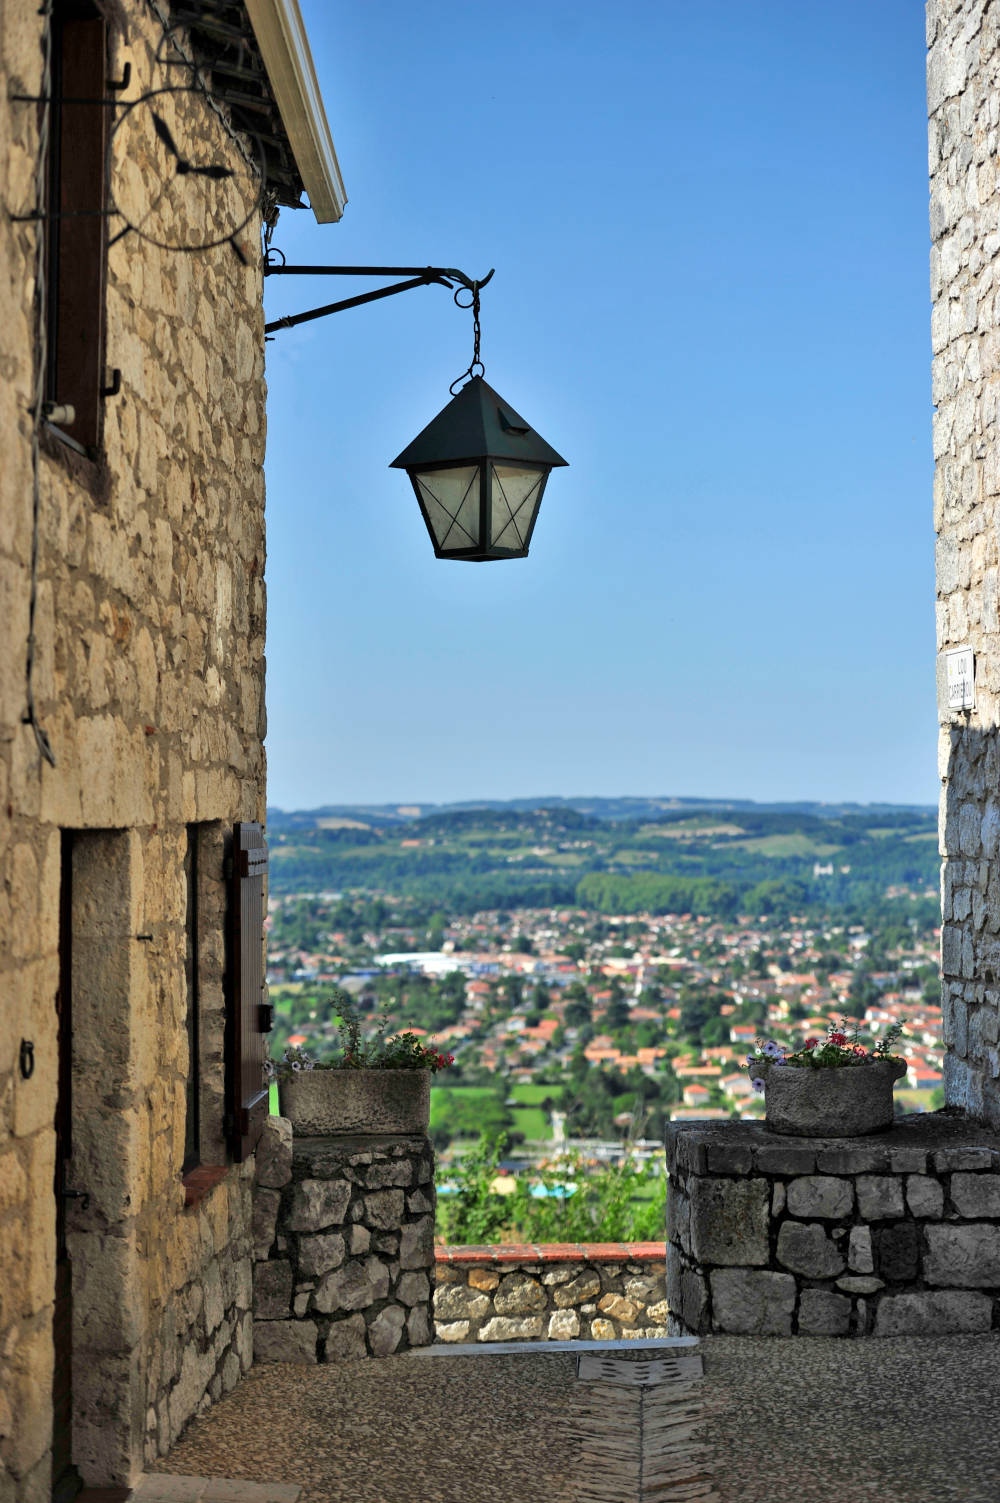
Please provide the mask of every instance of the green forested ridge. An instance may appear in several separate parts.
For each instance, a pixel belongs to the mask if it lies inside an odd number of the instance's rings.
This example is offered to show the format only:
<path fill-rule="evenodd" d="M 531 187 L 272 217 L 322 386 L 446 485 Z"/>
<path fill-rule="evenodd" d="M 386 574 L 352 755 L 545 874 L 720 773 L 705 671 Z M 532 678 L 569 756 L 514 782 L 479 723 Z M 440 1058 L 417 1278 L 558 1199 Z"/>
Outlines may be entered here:
<path fill-rule="evenodd" d="M 685 807 L 646 811 L 637 817 L 606 819 L 562 803 L 533 809 L 517 805 L 435 810 L 422 817 L 385 817 L 367 810 L 320 811 L 290 815 L 269 811 L 272 893 L 379 890 L 423 900 L 454 914 L 573 904 L 600 912 L 689 912 L 725 918 L 741 914 L 779 916 L 812 910 L 865 918 L 885 909 L 887 889 L 934 890 L 937 882 L 936 815 L 930 810 L 895 808 L 755 807 L 688 801 Z M 321 827 L 318 820 L 351 820 L 350 824 Z M 815 864 L 833 867 L 831 874 L 814 875 Z"/>

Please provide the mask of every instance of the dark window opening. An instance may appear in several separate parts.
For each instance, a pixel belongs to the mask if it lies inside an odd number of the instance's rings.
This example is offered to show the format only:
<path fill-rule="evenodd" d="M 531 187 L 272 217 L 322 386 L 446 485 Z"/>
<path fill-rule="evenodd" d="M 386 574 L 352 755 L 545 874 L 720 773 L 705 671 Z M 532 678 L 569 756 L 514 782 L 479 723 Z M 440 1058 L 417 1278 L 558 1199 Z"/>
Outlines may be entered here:
<path fill-rule="evenodd" d="M 188 825 L 185 868 L 187 900 L 186 937 L 187 1034 L 189 1054 L 186 1094 L 186 1122 L 183 1173 L 187 1173 L 201 1163 L 200 1100 L 201 1092 L 200 1029 L 199 900 L 198 825 Z"/>
<path fill-rule="evenodd" d="M 97 449 L 100 441 L 101 397 L 104 369 L 104 306 L 106 241 L 105 156 L 109 110 L 100 102 L 107 97 L 107 24 L 94 5 L 86 0 L 55 0 L 52 24 L 52 102 L 50 118 L 50 169 L 47 262 L 47 334 L 46 399 L 55 405 L 74 408 L 74 420 L 58 422 L 56 431 L 89 453 Z"/>

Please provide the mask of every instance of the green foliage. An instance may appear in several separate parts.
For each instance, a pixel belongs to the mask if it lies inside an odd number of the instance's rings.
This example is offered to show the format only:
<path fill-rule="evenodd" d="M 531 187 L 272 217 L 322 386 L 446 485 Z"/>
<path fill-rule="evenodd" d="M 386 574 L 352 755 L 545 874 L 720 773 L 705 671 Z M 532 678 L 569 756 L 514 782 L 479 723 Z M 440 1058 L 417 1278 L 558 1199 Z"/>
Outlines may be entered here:
<path fill-rule="evenodd" d="M 492 1085 L 477 1087 L 433 1087 L 431 1098 L 431 1135 L 439 1151 L 455 1138 L 477 1138 L 484 1133 L 493 1139 L 514 1127 L 514 1119 L 504 1100 L 504 1094 Z"/>
<path fill-rule="evenodd" d="M 738 910 L 739 890 L 731 884 L 718 882 L 709 878 L 646 874 L 631 876 L 592 873 L 582 878 L 576 887 L 576 901 L 580 906 L 616 914 L 645 912 L 660 914 L 689 912 L 698 915 L 735 916 Z"/>
<path fill-rule="evenodd" d="M 623 1163 L 591 1169 L 576 1155 L 568 1157 L 559 1167 L 521 1172 L 514 1194 L 498 1195 L 492 1188 L 506 1141 L 503 1135 L 492 1139 L 484 1132 L 476 1145 L 446 1172 L 446 1183 L 455 1186 L 457 1193 L 438 1197 L 438 1232 L 452 1245 L 500 1241 L 508 1234 L 530 1242 L 659 1240 L 664 1236 L 666 1180 L 655 1163 L 641 1165 L 627 1157 Z M 532 1185 L 555 1191 L 571 1184 L 578 1188 L 571 1195 L 532 1196 Z"/>
<path fill-rule="evenodd" d="M 340 890 L 353 905 L 358 890 L 380 890 L 425 904 L 424 927 L 436 909 L 449 914 L 573 904 L 608 913 L 689 913 L 725 918 L 741 913 L 779 918 L 805 911 L 841 914 L 854 923 L 877 914 L 901 922 L 934 922 L 935 899 L 886 900 L 888 885 L 933 888 L 937 879 L 934 815 L 929 811 L 849 812 L 728 806 L 714 814 L 698 812 L 693 808 L 667 814 L 597 819 L 568 807 L 447 809 L 421 820 L 373 819 L 370 828 L 310 829 L 307 815 L 276 817 L 270 884 L 272 893 Z M 818 856 L 834 865 L 833 874 L 814 878 L 813 863 Z M 355 944 L 363 928 L 357 914 L 354 923 L 337 922 Z M 296 936 L 307 950 L 316 936 L 304 922 Z M 684 839 L 663 837 L 677 825 L 684 826 Z M 572 956 L 581 942 L 572 940 L 566 950 Z"/>
<path fill-rule="evenodd" d="M 666 1178 L 654 1162 L 643 1166 L 628 1158 L 618 1166 L 606 1165 L 596 1170 L 586 1169 L 579 1156 L 573 1156 L 557 1171 L 551 1169 L 540 1172 L 533 1178 L 549 1190 L 574 1182 L 578 1188 L 572 1196 L 533 1198 L 528 1187 L 518 1182 L 516 1231 L 528 1242 L 579 1242 L 612 1241 L 630 1242 L 662 1239 L 665 1235 Z"/>
<path fill-rule="evenodd" d="M 476 1145 L 449 1168 L 445 1182 L 455 1188 L 455 1194 L 438 1195 L 437 1232 L 453 1245 L 464 1245 L 493 1242 L 500 1239 L 509 1221 L 509 1198 L 495 1193 L 491 1187 L 498 1172 L 498 1164 L 507 1139 L 503 1133 L 492 1139 L 488 1133 L 482 1133 Z"/>
<path fill-rule="evenodd" d="M 408 1031 L 387 1036 L 389 1017 L 385 1014 L 379 1019 L 373 1034 L 366 1038 L 362 1033 L 362 1020 L 351 1005 L 346 993 L 340 993 L 335 1000 L 340 1016 L 336 1029 L 340 1037 L 341 1053 L 330 1059 L 318 1061 L 307 1051 L 298 1047 L 286 1047 L 280 1059 L 271 1061 L 271 1073 L 285 1079 L 295 1071 L 318 1069 L 381 1069 L 387 1070 L 424 1069 L 434 1073 L 453 1064 L 453 1056 L 423 1045 L 415 1034 Z"/>

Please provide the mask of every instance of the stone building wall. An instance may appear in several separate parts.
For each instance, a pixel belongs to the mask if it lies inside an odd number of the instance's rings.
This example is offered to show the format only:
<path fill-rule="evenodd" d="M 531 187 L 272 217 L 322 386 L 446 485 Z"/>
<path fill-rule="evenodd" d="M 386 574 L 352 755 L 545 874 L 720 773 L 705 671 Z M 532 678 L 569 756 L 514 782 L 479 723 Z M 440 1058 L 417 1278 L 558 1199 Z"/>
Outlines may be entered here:
<path fill-rule="evenodd" d="M 940 805 L 940 841 L 943 860 L 942 998 L 945 1043 L 944 1082 L 947 1101 L 996 1126 L 1000 1124 L 1000 602 L 1000 426 L 1000 180 L 997 163 L 1000 146 L 1000 9 L 986 0 L 929 0 L 927 6 L 931 267 L 935 479 L 934 520 L 937 536 L 937 609 Z M 944 652 L 966 645 L 975 651 L 975 708 L 949 710 Z"/>
<path fill-rule="evenodd" d="M 668 1316 L 665 1294 L 665 1248 L 663 1243 L 637 1244 L 543 1244 L 527 1246 L 441 1247 L 436 1249 L 437 1279 L 434 1302 L 437 1341 L 454 1343 L 514 1341 L 646 1339 L 665 1336 Z"/>
<path fill-rule="evenodd" d="M 435 1192 L 433 1148 L 425 1136 L 370 1135 L 350 1137 L 294 1138 L 288 1119 L 270 1117 L 258 1149 L 254 1215 L 254 1350 L 256 1362 L 326 1362 L 355 1357 L 382 1357 L 433 1341 L 434 1229 Z"/>
<path fill-rule="evenodd" d="M 90 1195 L 67 1202 L 73 1278 L 74 1458 L 87 1482 L 126 1484 L 173 1441 L 192 1412 L 234 1382 L 250 1361 L 250 1166 L 227 1165 L 222 1126 L 222 836 L 235 820 L 264 818 L 263 357 L 259 220 L 247 225 L 245 266 L 227 245 L 195 255 L 162 250 L 129 234 L 107 256 L 106 368 L 121 370 L 121 394 L 104 402 L 103 452 L 95 464 L 43 432 L 39 451 L 34 697 L 56 764 L 45 761 L 26 718 L 26 656 L 32 583 L 35 224 L 9 218 L 32 209 L 40 114 L 8 95 L 41 91 L 41 18 L 37 4 L 11 0 L 0 13 L 0 615 L 0 1308 L 0 1495 L 17 1503 L 49 1497 L 56 1217 L 54 1175 L 62 833 L 77 832 L 73 855 L 73 1149 L 70 1188 Z M 192 825 L 202 846 L 202 1163 L 220 1169 L 192 1196 L 182 1183 L 188 1045 L 185 1031 L 186 847 Z M 152 5 L 131 0 L 114 8 L 111 78 L 132 65 L 130 95 L 174 81 L 155 60 L 164 38 Z M 122 203 L 152 167 L 137 145 L 132 178 L 114 185 Z M 22 1039 L 33 1044 L 34 1073 L 20 1070 Z"/>

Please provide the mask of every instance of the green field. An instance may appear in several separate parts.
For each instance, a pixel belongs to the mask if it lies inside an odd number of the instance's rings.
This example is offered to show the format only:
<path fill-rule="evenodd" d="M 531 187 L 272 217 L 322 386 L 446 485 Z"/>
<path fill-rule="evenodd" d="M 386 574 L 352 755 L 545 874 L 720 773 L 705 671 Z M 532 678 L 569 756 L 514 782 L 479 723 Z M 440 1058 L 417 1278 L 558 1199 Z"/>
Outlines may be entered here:
<path fill-rule="evenodd" d="M 470 1103 L 478 1099 L 486 1100 L 494 1097 L 494 1091 L 489 1087 L 447 1087 L 431 1086 L 430 1128 L 441 1125 L 454 1098 Z"/>
<path fill-rule="evenodd" d="M 553 1096 L 559 1087 L 550 1085 L 523 1083 L 519 1083 L 511 1087 L 509 1096 L 521 1104 L 534 1106 L 539 1104 L 544 1100 Z"/>
<path fill-rule="evenodd" d="M 551 1124 L 547 1113 L 536 1107 L 527 1107 L 523 1108 L 513 1108 L 511 1113 L 515 1130 L 524 1134 L 528 1141 L 546 1141 L 552 1138 Z"/>
<path fill-rule="evenodd" d="M 840 847 L 819 841 L 805 833 L 767 835 L 743 840 L 732 841 L 729 849 L 739 849 L 772 858 L 798 857 L 802 858 L 827 857 L 838 853 Z"/>

